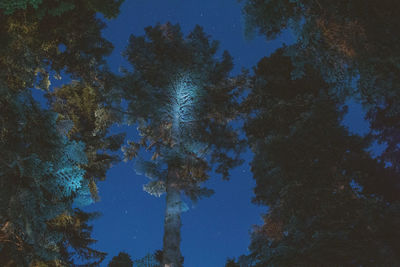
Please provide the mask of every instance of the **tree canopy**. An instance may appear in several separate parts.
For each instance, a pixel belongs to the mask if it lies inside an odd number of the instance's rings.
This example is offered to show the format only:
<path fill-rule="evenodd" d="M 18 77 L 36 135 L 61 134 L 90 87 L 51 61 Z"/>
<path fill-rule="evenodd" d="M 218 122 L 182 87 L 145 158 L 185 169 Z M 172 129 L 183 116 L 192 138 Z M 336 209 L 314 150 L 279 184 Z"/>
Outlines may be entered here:
<path fill-rule="evenodd" d="M 303 265 L 307 266 L 328 265 L 342 266 L 399 265 L 399 259 L 397 254 L 399 233 L 395 226 L 400 220 L 399 204 L 388 193 L 387 188 L 399 174 L 370 155 L 366 150 L 370 144 L 370 138 L 350 134 L 346 128 L 341 125 L 341 119 L 346 110 L 330 94 L 329 84 L 325 82 L 321 74 L 309 65 L 305 65 L 304 74 L 301 78 L 291 79 L 291 73 L 295 67 L 289 56 L 285 56 L 282 48 L 267 58 L 263 58 L 256 66 L 250 93 L 244 104 L 245 108 L 249 113 L 245 128 L 254 156 L 251 167 L 256 184 L 254 202 L 268 206 L 268 212 L 264 217 L 264 224 L 253 229 L 249 256 L 240 258 L 239 263 L 254 266 L 284 266 Z"/>
<path fill-rule="evenodd" d="M 400 37 L 398 33 L 400 8 L 396 0 L 242 0 L 246 34 L 250 36 L 257 32 L 272 41 L 288 30 L 296 37 L 296 43 L 281 48 L 260 60 L 253 70 L 232 76 L 233 59 L 227 51 L 219 52 L 219 45 L 199 25 L 185 35 L 179 25 L 168 23 L 146 27 L 143 36 L 131 35 L 123 55 L 130 65 L 120 76 L 109 71 L 106 59 L 114 47 L 102 34 L 106 19 L 116 18 L 123 0 L 0 0 L 0 266 L 99 266 L 107 254 L 93 248 L 91 221 L 100 214 L 85 212 L 82 207 L 99 199 L 97 182 L 105 180 L 110 167 L 121 160 L 118 153 L 125 140 L 125 134 L 110 130 L 114 124 L 125 124 L 137 127 L 138 139 L 128 141 L 122 149 L 124 160 L 135 160 L 135 171 L 151 179 L 142 189 L 158 197 L 166 193 L 163 250 L 134 261 L 125 251 L 112 258 L 108 267 L 139 265 L 181 267 L 185 261 L 180 251 L 182 213 L 189 210 L 184 198 L 194 202 L 213 194 L 213 190 L 203 185 L 215 173 L 229 180 L 231 169 L 241 164 L 240 154 L 248 145 L 253 153 L 251 169 L 255 182 L 253 203 L 266 207 L 262 225 L 253 227 L 248 254 L 227 261 L 225 266 L 400 266 L 400 93 Z M 370 127 L 369 133 L 361 136 L 350 132 L 343 124 L 349 98 L 362 104 Z M 383 153 L 375 157 L 370 149 L 374 141 L 385 145 Z M 42 101 L 35 100 L 34 90 L 45 91 Z M 64 79 L 64 84 L 55 88 L 51 83 Z"/>
<path fill-rule="evenodd" d="M 236 97 L 245 81 L 244 77 L 230 78 L 229 73 L 234 65 L 228 52 L 224 52 L 219 60 L 216 56 L 218 43 L 211 40 L 198 25 L 187 36 L 183 36 L 179 26 L 168 24 L 145 28 L 145 36 L 132 36 L 124 55 L 132 65 L 133 71 L 125 75 L 124 98 L 128 103 L 127 113 L 129 122 L 137 123 L 141 140 L 137 142 L 130 141 L 124 152 L 128 159 L 136 157 L 141 147 L 153 152 L 152 160 L 146 160 L 142 157 L 136 161 L 136 170 L 152 179 L 144 188 L 148 192 L 158 196 L 165 192 L 167 193 L 167 204 L 164 239 L 163 264 L 174 264 L 174 266 L 181 266 L 179 247 L 180 237 L 180 213 L 186 209 L 180 198 L 181 191 L 194 201 L 201 197 L 210 195 L 212 191 L 206 188 L 201 187 L 201 183 L 209 178 L 209 172 L 216 163 L 215 171 L 222 174 L 223 178 L 228 178 L 228 170 L 241 162 L 237 155 L 243 147 L 237 132 L 230 123 L 237 113 Z"/>
<path fill-rule="evenodd" d="M 98 17 L 98 12 L 103 12 L 106 17 L 114 17 L 118 14 L 121 1 L 105 0 L 94 1 L 0 1 L 0 66 L 2 70 L 0 75 L 1 129 L 0 142 L 1 149 L 0 162 L 1 203 L 0 220 L 0 264 L 8 266 L 59 266 L 72 265 L 77 256 L 89 266 L 96 266 L 106 255 L 89 247 L 96 241 L 91 238 L 91 226 L 87 223 L 98 215 L 84 212 L 76 208 L 90 202 L 93 194 L 94 181 L 86 178 L 104 178 L 105 167 L 94 166 L 93 146 L 83 138 L 72 138 L 70 124 L 78 122 L 77 118 L 67 117 L 65 113 L 61 115 L 42 107 L 32 96 L 33 87 L 49 91 L 52 78 L 59 79 L 67 74 L 72 78 L 97 88 L 103 79 L 100 73 L 104 68 L 104 57 L 112 51 L 112 45 L 102 37 L 101 31 L 106 24 Z M 105 139 L 105 132 L 109 124 L 98 127 L 101 140 L 105 142 L 103 149 L 112 149 L 112 137 Z M 62 101 L 64 105 L 74 106 L 72 93 L 70 98 L 64 95 Z M 91 103 L 99 104 L 98 99 L 94 98 Z M 113 161 L 112 157 L 105 157 L 106 161 Z M 86 111 L 91 112 L 89 103 Z M 75 87 L 73 83 L 65 87 Z M 57 108 L 61 111 L 61 104 Z M 99 173 L 94 175 L 96 169 Z"/>
<path fill-rule="evenodd" d="M 400 119 L 398 110 L 400 77 L 399 52 L 400 36 L 397 29 L 400 25 L 397 15 L 400 11 L 400 7 L 395 0 L 374 1 L 346 0 L 340 1 L 318 0 L 313 1 L 305 0 L 294 1 L 288 0 L 246 0 L 243 9 L 248 31 L 257 31 L 269 40 L 276 38 L 285 30 L 291 30 L 297 40 L 296 45 L 287 48 L 287 52 L 292 58 L 296 68 L 292 75 L 296 76 L 301 75 L 303 65 L 307 63 L 317 65 L 325 80 L 332 84 L 336 95 L 341 98 L 348 96 L 354 97 L 362 102 L 367 112 L 366 118 L 370 121 L 374 137 L 388 146 L 380 159 L 398 167 L 399 162 L 399 136 L 398 132 Z M 392 186 L 400 188 L 398 183 Z"/>

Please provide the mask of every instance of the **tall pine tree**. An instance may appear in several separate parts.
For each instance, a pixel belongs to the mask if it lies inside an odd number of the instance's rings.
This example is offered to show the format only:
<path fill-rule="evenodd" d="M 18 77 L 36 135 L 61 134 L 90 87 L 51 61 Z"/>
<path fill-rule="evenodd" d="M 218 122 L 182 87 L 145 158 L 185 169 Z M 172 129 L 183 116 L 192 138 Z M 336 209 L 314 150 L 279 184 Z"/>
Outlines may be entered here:
<path fill-rule="evenodd" d="M 201 197 L 210 195 L 212 190 L 202 187 L 201 183 L 209 179 L 209 172 L 216 163 L 215 171 L 222 174 L 223 178 L 228 178 L 228 170 L 240 163 L 237 152 L 241 150 L 242 146 L 237 133 L 229 123 L 236 115 L 236 106 L 235 99 L 238 94 L 238 89 L 244 82 L 243 77 L 230 78 L 229 73 L 233 66 L 231 56 L 225 51 L 219 60 L 216 56 L 218 42 L 211 41 L 198 25 L 187 36 L 183 36 L 179 26 L 168 24 L 145 28 L 145 36 L 132 36 L 124 55 L 132 65 L 133 71 L 125 76 L 124 98 L 128 104 L 127 112 L 129 121 L 137 123 L 141 141 L 131 143 L 124 149 L 128 159 L 137 156 L 141 147 L 154 153 L 150 160 L 140 157 L 136 160 L 136 170 L 152 179 L 143 189 L 157 197 L 166 192 L 166 206 L 164 226 L 163 266 L 182 266 L 183 260 L 180 250 L 180 238 L 181 214 L 186 208 L 182 200 L 182 192 L 194 201 Z"/>

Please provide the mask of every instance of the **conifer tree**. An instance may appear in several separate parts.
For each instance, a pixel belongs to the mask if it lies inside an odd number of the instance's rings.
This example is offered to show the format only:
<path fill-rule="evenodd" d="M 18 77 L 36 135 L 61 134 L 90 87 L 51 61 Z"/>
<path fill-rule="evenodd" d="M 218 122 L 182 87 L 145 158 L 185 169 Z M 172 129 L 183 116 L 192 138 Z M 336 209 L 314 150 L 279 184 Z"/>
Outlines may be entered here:
<path fill-rule="evenodd" d="M 249 32 L 256 31 L 266 36 L 268 40 L 275 39 L 285 30 L 290 29 L 296 39 L 296 44 L 287 49 L 287 53 L 294 59 L 293 63 L 296 67 L 293 76 L 301 76 L 304 64 L 315 64 L 320 70 L 325 80 L 333 85 L 333 91 L 338 96 L 351 96 L 361 101 L 367 113 L 366 117 L 371 123 L 372 135 L 379 141 L 388 145 L 380 159 L 391 164 L 393 168 L 400 170 L 400 140 L 399 136 L 400 122 L 399 102 L 400 72 L 400 56 L 399 52 L 400 36 L 398 30 L 400 23 L 398 17 L 400 6 L 396 0 L 373 1 L 345 0 L 334 1 L 326 0 L 317 0 L 313 1 L 305 0 L 246 0 L 243 11 Z M 386 194 L 393 194 L 393 188 L 397 188 L 396 195 L 400 195 L 400 181 L 396 181 L 387 187 L 392 189 Z"/>
<path fill-rule="evenodd" d="M 400 222 L 399 203 L 388 197 L 382 188 L 374 186 L 394 179 L 399 179 L 400 174 L 373 157 L 366 150 L 370 144 L 370 139 L 352 135 L 340 123 L 344 113 L 335 96 L 330 95 L 330 85 L 324 81 L 322 75 L 308 64 L 304 66 L 304 75 L 300 78 L 292 79 L 291 74 L 296 67 L 282 49 L 268 57 L 264 58 L 258 63 L 252 85 L 252 89 L 244 105 L 249 113 L 245 128 L 254 157 L 250 165 L 256 182 L 254 203 L 269 206 L 269 211 L 264 217 L 264 225 L 254 228 L 249 256 L 240 258 L 238 262 L 240 266 L 381 266 L 397 266 L 400 262 L 398 255 L 400 231 L 396 225 Z"/>
<path fill-rule="evenodd" d="M 98 76 L 104 64 L 104 56 L 111 52 L 113 46 L 100 35 L 105 23 L 97 16 L 97 12 L 102 12 L 107 18 L 115 17 L 118 13 L 121 1 L 107 0 L 75 1 L 20 0 L 16 1 L 0 0 L 0 78 L 1 103 L 0 124 L 0 144 L 1 148 L 0 163 L 1 202 L 0 221 L 0 251 L 1 265 L 34 266 L 65 264 L 72 265 L 74 252 L 89 265 L 97 265 L 106 255 L 89 247 L 95 241 L 90 237 L 91 227 L 88 223 L 97 214 L 89 214 L 73 207 L 89 201 L 94 187 L 91 178 L 104 178 L 105 169 L 115 158 L 104 156 L 104 162 L 95 164 L 98 155 L 90 155 L 94 147 L 84 145 L 81 141 L 87 141 L 71 135 L 67 138 L 71 118 L 65 114 L 59 115 L 44 109 L 33 99 L 30 92 L 33 87 L 49 90 L 52 78 L 59 79 L 64 72 L 80 82 L 98 88 L 98 80 L 105 80 Z M 120 138 L 114 139 L 105 137 L 107 124 L 97 128 L 101 140 L 106 142 L 105 149 L 111 149 Z M 101 125 L 105 121 L 98 116 L 97 122 Z M 84 94 L 85 89 L 78 93 L 77 88 L 75 94 Z M 67 99 L 64 94 L 63 100 L 72 106 Z"/>
<path fill-rule="evenodd" d="M 90 186 L 91 194 L 94 200 L 99 199 L 96 182 L 105 180 L 107 170 L 115 163 L 119 161 L 119 157 L 112 153 L 120 149 L 125 137 L 123 133 L 109 135 L 109 127 L 121 120 L 121 115 L 113 109 L 113 104 L 107 98 L 107 91 L 105 84 L 110 81 L 98 78 L 96 82 L 91 84 L 75 81 L 56 89 L 50 94 L 50 98 L 52 105 L 52 109 L 60 114 L 59 122 L 65 125 L 66 133 L 71 140 L 80 141 L 85 143 L 85 152 L 89 162 L 84 167 L 86 172 L 85 176 Z M 111 74 L 107 74 L 103 79 L 117 79 Z"/>
<path fill-rule="evenodd" d="M 129 254 L 128 254 L 124 252 L 120 252 L 117 256 L 114 256 L 110 262 L 109 261 L 108 267 L 133 267 L 133 262 Z"/>
<path fill-rule="evenodd" d="M 3 265 L 12 262 L 18 266 L 25 266 L 36 260 L 51 261 L 59 260 L 64 233 L 50 227 L 51 221 L 69 217 L 74 213 L 72 206 L 74 202 L 78 197 L 83 200 L 90 197 L 88 184 L 84 180 L 84 170 L 80 167 L 88 161 L 83 150 L 84 144 L 69 140 L 58 131 L 55 113 L 41 109 L 28 93 L 15 95 L 3 90 L 1 100 L 1 137 L 0 141 L 1 153 L 0 177 L 1 187 L 1 197 L 0 220 L 1 226 L 0 261 Z"/>
<path fill-rule="evenodd" d="M 238 94 L 238 89 L 244 82 L 243 77 L 230 78 L 229 73 L 233 66 L 231 57 L 226 51 L 219 60 L 215 57 L 219 43 L 211 41 L 198 25 L 187 36 L 183 36 L 179 26 L 168 24 L 145 28 L 145 36 L 132 36 L 124 55 L 132 65 L 133 71 L 125 75 L 124 97 L 128 104 L 127 112 L 130 123 L 137 123 L 141 141 L 130 143 L 125 149 L 125 155 L 129 159 L 137 156 L 142 147 L 153 153 L 150 161 L 140 155 L 135 163 L 137 172 L 144 174 L 152 180 L 143 188 L 149 193 L 158 196 L 166 192 L 166 208 L 164 225 L 163 258 L 162 265 L 178 267 L 183 264 L 180 248 L 181 213 L 188 208 L 182 201 L 182 192 L 195 202 L 198 198 L 211 195 L 212 190 L 202 187 L 201 183 L 207 180 L 213 164 L 217 164 L 215 171 L 222 174 L 223 178 L 228 178 L 228 170 L 240 163 L 237 153 L 241 150 L 242 146 L 237 133 L 228 122 L 235 117 L 235 98 Z"/>
<path fill-rule="evenodd" d="M 0 66 L 3 71 L 0 74 L 0 80 L 7 83 L 9 90 L 18 91 L 36 87 L 47 90 L 53 77 L 60 78 L 63 71 L 74 79 L 85 79 L 90 82 L 95 80 L 98 68 L 105 62 L 104 57 L 112 51 L 113 45 L 102 37 L 101 30 L 105 27 L 105 23 L 97 16 L 97 11 L 103 11 L 106 17 L 115 17 L 118 13 L 121 1 L 109 0 L 74 1 L 75 0 L 55 1 L 46 0 L 40 1 L 16 1 L 1 0 L 0 11 Z M 29 3 L 20 5 L 16 8 L 6 8 L 18 3 Z M 34 5 L 28 4 L 34 2 Z"/>

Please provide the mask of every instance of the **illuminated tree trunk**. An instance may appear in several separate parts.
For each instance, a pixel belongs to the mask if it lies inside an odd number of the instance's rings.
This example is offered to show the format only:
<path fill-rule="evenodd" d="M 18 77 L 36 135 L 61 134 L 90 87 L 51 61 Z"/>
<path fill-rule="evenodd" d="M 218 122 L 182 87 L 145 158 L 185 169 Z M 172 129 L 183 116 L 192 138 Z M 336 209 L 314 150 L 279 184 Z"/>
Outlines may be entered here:
<path fill-rule="evenodd" d="M 181 238 L 180 234 L 181 222 L 181 194 L 179 189 L 174 181 L 174 175 L 169 175 L 166 182 L 166 207 L 164 225 L 163 253 L 163 260 L 162 267 L 182 267 L 182 258 L 180 248 L 180 244 Z"/>
<path fill-rule="evenodd" d="M 181 195 L 177 180 L 176 180 L 178 173 L 173 167 L 170 167 L 169 173 L 166 182 L 166 208 L 164 226 L 163 251 L 163 267 L 179 267 L 183 266 L 183 259 L 181 255 L 180 246 L 181 237 L 180 233 L 182 208 Z M 172 91 L 171 98 L 172 108 L 171 112 L 172 116 L 172 129 L 171 134 L 176 143 L 174 149 L 181 150 L 182 140 L 182 135 L 186 120 L 191 116 L 190 112 L 193 104 L 191 98 L 191 92 L 192 88 L 188 86 L 188 82 L 180 78 L 176 83 L 172 84 Z"/>

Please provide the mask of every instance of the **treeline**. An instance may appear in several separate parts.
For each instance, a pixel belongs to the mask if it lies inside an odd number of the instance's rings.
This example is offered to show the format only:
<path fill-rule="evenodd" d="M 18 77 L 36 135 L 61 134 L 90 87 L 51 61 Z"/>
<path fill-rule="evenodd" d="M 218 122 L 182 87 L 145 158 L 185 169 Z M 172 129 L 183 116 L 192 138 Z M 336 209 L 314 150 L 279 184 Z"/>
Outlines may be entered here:
<path fill-rule="evenodd" d="M 261 59 L 251 72 L 245 71 L 236 76 L 232 76 L 233 60 L 227 51 L 217 57 L 218 44 L 198 26 L 185 36 L 179 26 L 168 23 L 146 28 L 144 36 L 131 36 L 123 55 L 133 68 L 118 75 L 109 70 L 105 59 L 114 46 L 100 35 L 105 23 L 98 14 L 108 18 L 116 18 L 122 0 L 59 0 L 0 0 L 0 266 L 98 266 L 107 254 L 92 248 L 90 221 L 99 214 L 83 212 L 80 207 L 98 200 L 96 181 L 105 180 L 107 170 L 122 159 L 117 153 L 122 147 L 124 160 L 135 160 L 136 171 L 151 178 L 144 190 L 156 196 L 166 193 L 163 250 L 156 253 L 156 264 L 178 267 L 185 263 L 180 251 L 181 215 L 186 209 L 182 194 L 195 201 L 213 194 L 212 190 L 202 186 L 212 171 L 229 180 L 229 170 L 241 164 L 240 154 L 248 145 L 255 154 L 250 167 L 256 182 L 254 203 L 269 207 L 263 224 L 253 229 L 249 254 L 228 261 L 226 266 L 400 266 L 400 177 L 399 40 L 397 16 L 399 9 L 394 0 L 374 1 L 283 0 L 245 1 L 243 9 L 248 33 L 261 33 L 270 41 L 286 30 L 291 30 L 297 39 L 295 44 L 282 47 L 269 56 Z M 342 124 L 348 98 L 364 104 L 371 131 L 363 136 L 350 133 Z M 141 139 L 125 141 L 125 134 L 110 133 L 110 126 L 117 124 L 136 125 Z M 382 154 L 375 158 L 369 150 L 375 140 L 386 145 Z M 108 265 L 124 262 L 129 267 L 134 263 L 127 254 L 120 253 Z M 34 88 L 44 91 L 47 107 L 33 98 Z M 64 85 L 52 87 L 60 77 L 70 77 Z M 233 121 L 244 120 L 244 129 L 237 129 Z M 247 136 L 241 140 L 241 131 Z"/>

